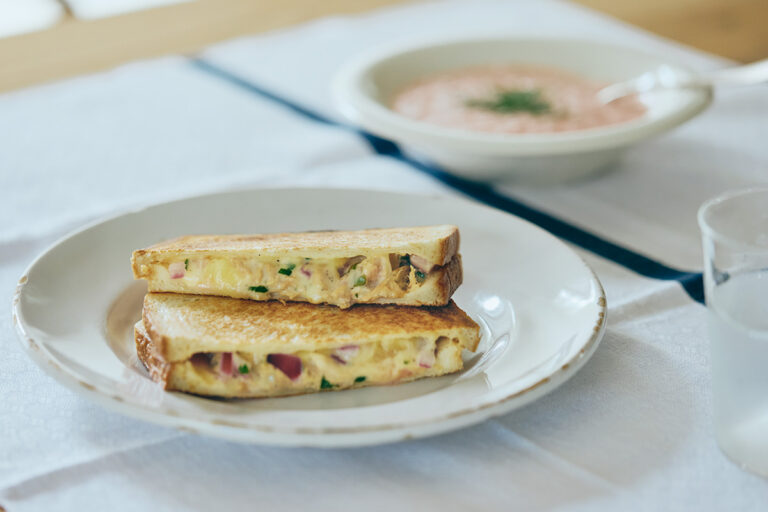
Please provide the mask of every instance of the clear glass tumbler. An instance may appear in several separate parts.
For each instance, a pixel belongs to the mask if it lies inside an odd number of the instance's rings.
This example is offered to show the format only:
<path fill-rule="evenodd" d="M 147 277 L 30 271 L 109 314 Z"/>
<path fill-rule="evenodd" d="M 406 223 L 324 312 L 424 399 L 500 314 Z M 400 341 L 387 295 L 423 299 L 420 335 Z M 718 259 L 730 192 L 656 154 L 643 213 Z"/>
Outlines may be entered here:
<path fill-rule="evenodd" d="M 722 451 L 742 467 L 768 477 L 768 188 L 729 192 L 708 201 L 700 208 L 698 218 L 703 240 L 705 292 L 709 319 L 715 435 Z"/>

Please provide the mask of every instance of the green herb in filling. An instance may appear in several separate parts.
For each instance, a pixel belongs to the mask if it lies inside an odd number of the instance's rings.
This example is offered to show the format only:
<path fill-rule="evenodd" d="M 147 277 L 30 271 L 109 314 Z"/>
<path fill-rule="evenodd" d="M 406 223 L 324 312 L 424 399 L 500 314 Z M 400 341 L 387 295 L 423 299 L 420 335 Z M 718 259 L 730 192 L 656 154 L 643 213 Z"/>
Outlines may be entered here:
<path fill-rule="evenodd" d="M 279 273 L 284 275 L 289 276 L 291 275 L 296 266 L 295 264 L 290 264 L 285 267 L 278 270 Z"/>
<path fill-rule="evenodd" d="M 551 105 L 546 100 L 542 98 L 541 91 L 537 90 L 501 90 L 496 93 L 495 97 L 488 99 L 471 99 L 464 102 L 467 106 L 491 111 L 502 114 L 519 113 L 529 113 L 533 115 L 539 115 L 551 113 Z"/>
<path fill-rule="evenodd" d="M 245 364 L 242 365 L 238 367 L 238 369 L 241 374 L 245 374 L 249 373 L 249 367 Z"/>
<path fill-rule="evenodd" d="M 356 263 L 351 266 L 351 270 L 355 270 L 357 268 L 358 264 L 359 263 Z"/>
<path fill-rule="evenodd" d="M 410 256 L 406 254 L 407 255 L 400 256 L 400 260 L 399 265 L 401 267 L 410 265 Z"/>
<path fill-rule="evenodd" d="M 258 286 L 253 286 L 249 287 L 249 290 L 258 293 L 266 293 L 268 290 L 268 288 L 262 285 Z"/>
<path fill-rule="evenodd" d="M 188 270 L 189 260 L 190 259 L 185 259 L 184 263 L 185 269 L 186 270 Z"/>
<path fill-rule="evenodd" d="M 415 275 L 417 282 L 422 282 L 425 280 L 426 276 L 426 274 L 418 270 L 416 270 Z"/>
<path fill-rule="evenodd" d="M 321 389 L 331 389 L 336 386 L 332 384 L 323 376 L 321 380 L 320 390 Z"/>
<path fill-rule="evenodd" d="M 353 287 L 356 287 L 365 285 L 367 281 L 366 282 L 366 277 L 363 275 L 361 275 L 356 281 Z"/>
<path fill-rule="evenodd" d="M 405 365 L 407 365 L 411 362 L 408 360 L 404 360 L 403 363 Z"/>
<path fill-rule="evenodd" d="M 356 383 L 360 383 L 365 381 L 366 379 L 366 377 L 364 376 L 359 376 L 355 378 L 354 382 Z"/>

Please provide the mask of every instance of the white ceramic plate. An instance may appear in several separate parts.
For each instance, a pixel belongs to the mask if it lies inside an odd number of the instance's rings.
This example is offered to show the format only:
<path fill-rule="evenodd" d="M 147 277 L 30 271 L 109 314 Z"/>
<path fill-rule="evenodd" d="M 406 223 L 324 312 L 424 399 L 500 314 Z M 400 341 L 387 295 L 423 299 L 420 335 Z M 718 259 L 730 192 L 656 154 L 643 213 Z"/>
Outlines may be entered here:
<path fill-rule="evenodd" d="M 595 350 L 604 329 L 606 304 L 602 287 L 590 268 L 562 242 L 533 225 L 505 213 L 455 197 L 433 197 L 383 192 L 322 189 L 270 189 L 215 194 L 162 204 L 111 218 L 68 236 L 43 253 L 21 278 L 14 302 L 14 318 L 23 346 L 41 367 L 70 388 L 118 412 L 160 424 L 237 441 L 281 445 L 344 446 L 374 444 L 436 434 L 470 425 L 519 407 L 556 388 L 577 371 Z M 400 385 L 277 399 L 215 400 L 162 390 L 149 379 L 135 356 L 130 326 L 139 319 L 145 285 L 132 279 L 129 261 L 132 250 L 185 233 L 248 233 L 422 225 L 452 223 L 460 227 L 465 282 L 453 298 L 482 326 L 482 339 L 477 354 L 467 354 L 464 373 Z"/>
<path fill-rule="evenodd" d="M 334 98 L 341 111 L 350 119 L 373 133 L 401 143 L 415 154 L 437 163 L 450 172 L 477 180 L 514 180 L 543 183 L 563 182 L 580 178 L 605 170 L 629 146 L 673 128 L 699 113 L 710 103 L 712 94 L 710 88 L 658 91 L 639 96 L 647 109 L 647 114 L 636 120 L 600 128 L 556 133 L 506 134 L 476 132 L 445 127 L 410 119 L 391 110 L 388 105 L 395 93 L 415 81 L 426 76 L 451 70 L 484 65 L 508 65 L 541 66 L 562 69 L 597 81 L 612 83 L 633 78 L 664 65 L 674 70 L 681 76 L 692 76 L 692 72 L 661 56 L 652 55 L 633 49 L 595 41 L 564 39 L 497 37 L 426 43 L 371 51 L 348 63 L 338 74 L 333 85 Z"/>

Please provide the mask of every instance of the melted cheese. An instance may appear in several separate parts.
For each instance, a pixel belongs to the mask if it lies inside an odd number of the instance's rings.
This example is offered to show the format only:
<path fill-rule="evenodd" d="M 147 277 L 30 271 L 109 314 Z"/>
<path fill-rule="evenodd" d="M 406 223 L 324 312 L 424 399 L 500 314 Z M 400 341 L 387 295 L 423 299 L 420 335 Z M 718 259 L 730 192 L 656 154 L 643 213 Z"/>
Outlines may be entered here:
<path fill-rule="evenodd" d="M 221 371 L 221 353 L 209 354 L 209 363 L 196 365 L 196 371 L 200 379 L 210 384 L 214 381 L 234 381 L 249 389 L 265 390 L 302 391 L 354 387 L 360 385 L 389 384 L 452 371 L 461 367 L 461 347 L 457 340 L 441 337 L 436 340 L 423 338 L 397 339 L 377 344 L 371 343 L 357 346 L 350 355 L 351 348 L 316 351 L 301 351 L 290 355 L 301 358 L 302 370 L 297 379 L 292 380 L 278 368 L 268 362 L 266 355 L 256 355 L 246 352 L 236 352 L 232 354 L 234 372 L 231 376 Z M 248 371 L 239 372 L 240 367 Z"/>
<path fill-rule="evenodd" d="M 172 275 L 169 262 L 157 262 L 151 265 L 153 291 L 165 291 L 220 294 L 241 298 L 291 300 L 306 300 L 313 303 L 328 302 L 347 307 L 356 302 L 364 302 L 379 298 L 402 298 L 411 288 L 421 285 L 412 266 L 393 268 L 389 256 L 370 258 L 361 257 L 318 260 L 302 258 L 271 261 L 232 257 L 228 258 L 201 257 L 184 259 L 184 271 Z"/>

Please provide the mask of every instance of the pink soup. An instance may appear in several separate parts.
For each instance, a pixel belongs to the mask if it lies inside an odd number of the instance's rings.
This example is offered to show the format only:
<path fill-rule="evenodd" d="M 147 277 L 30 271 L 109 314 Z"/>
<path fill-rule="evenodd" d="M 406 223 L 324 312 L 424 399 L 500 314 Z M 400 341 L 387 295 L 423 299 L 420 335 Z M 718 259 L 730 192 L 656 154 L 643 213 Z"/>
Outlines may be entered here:
<path fill-rule="evenodd" d="M 625 97 L 604 106 L 595 95 L 605 84 L 589 80 L 574 74 L 555 69 L 532 67 L 479 67 L 459 70 L 426 78 L 407 87 L 394 97 L 391 108 L 406 117 L 447 127 L 484 132 L 511 133 L 540 133 L 582 130 L 626 122 L 643 116 L 647 110 L 636 97 Z"/>

